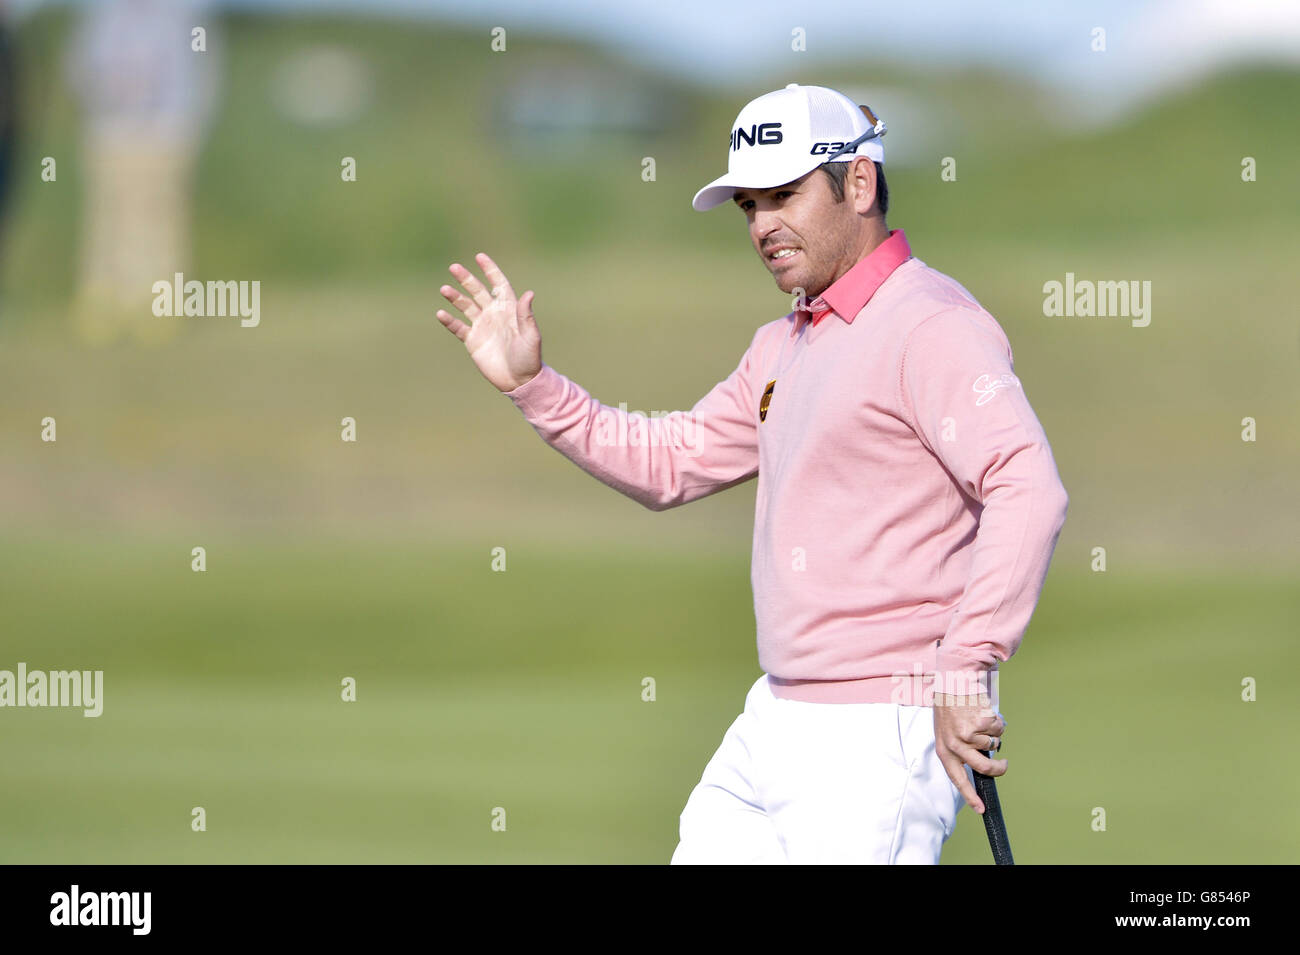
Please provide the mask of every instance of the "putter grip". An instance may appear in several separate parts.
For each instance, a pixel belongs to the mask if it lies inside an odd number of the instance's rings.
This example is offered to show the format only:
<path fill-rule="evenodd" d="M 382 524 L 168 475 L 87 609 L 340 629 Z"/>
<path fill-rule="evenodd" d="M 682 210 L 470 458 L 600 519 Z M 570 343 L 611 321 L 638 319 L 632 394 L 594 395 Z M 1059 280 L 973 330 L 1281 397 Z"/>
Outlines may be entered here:
<path fill-rule="evenodd" d="M 976 791 L 985 806 L 984 819 L 986 830 L 996 865 L 1015 865 L 1009 842 L 994 779 L 972 769 Z M 983 755 L 991 758 L 991 753 L 984 750 Z"/>

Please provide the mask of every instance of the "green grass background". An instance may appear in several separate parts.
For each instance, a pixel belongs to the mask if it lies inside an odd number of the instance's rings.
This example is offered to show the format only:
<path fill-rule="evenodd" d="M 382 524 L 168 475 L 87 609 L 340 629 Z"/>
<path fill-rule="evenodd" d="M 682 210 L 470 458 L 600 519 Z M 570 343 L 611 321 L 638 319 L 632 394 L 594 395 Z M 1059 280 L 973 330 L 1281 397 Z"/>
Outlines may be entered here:
<path fill-rule="evenodd" d="M 644 410 L 687 408 L 734 368 L 755 327 L 788 311 L 730 209 L 699 216 L 687 200 L 720 169 L 718 135 L 753 89 L 697 90 L 646 74 L 683 120 L 651 140 L 611 134 L 523 157 L 491 117 L 498 93 L 538 64 L 561 60 L 635 71 L 608 52 L 513 30 L 509 55 L 491 56 L 481 35 L 439 26 L 232 17 L 221 26 L 226 95 L 199 164 L 193 276 L 262 280 L 262 326 L 192 319 L 165 345 L 86 348 L 72 334 L 67 302 L 76 270 L 79 162 L 75 106 L 58 80 L 66 17 L 55 11 L 25 23 L 26 167 L 58 155 L 60 183 L 23 182 L 0 268 L 0 668 L 105 670 L 105 715 L 53 709 L 0 710 L 0 862 L 667 862 L 683 803 L 757 675 L 748 569 L 755 485 L 655 515 L 594 481 L 545 446 L 432 317 L 447 263 L 491 251 L 520 291 L 535 287 L 546 360 L 608 404 Z M 1296 73 L 1244 67 L 1177 91 L 1104 129 L 1072 129 L 1030 85 L 991 74 L 833 63 L 812 75 L 798 59 L 762 89 L 794 81 L 904 87 L 944 107 L 943 149 L 921 163 L 891 166 L 892 226 L 905 228 L 917 255 L 963 282 L 1001 321 L 1071 497 L 1069 520 L 1023 649 L 1001 672 L 1010 772 L 999 786 L 1019 862 L 1295 862 L 1300 844 L 1300 773 L 1290 755 L 1297 720 L 1298 520 L 1297 325 L 1291 277 L 1297 221 Z M 347 45 L 369 65 L 377 94 L 365 118 L 340 129 L 301 129 L 277 115 L 266 92 L 279 58 L 316 41 Z M 1042 282 L 1076 276 L 1153 281 L 1153 323 L 1042 317 Z M 964 809 L 944 862 L 988 863 L 980 819 Z M 359 182 L 339 182 L 339 156 L 358 156 Z M 958 157 L 958 182 L 939 181 L 941 156 Z M 358 443 L 338 440 L 343 415 L 358 419 Z M 39 442 L 43 416 L 58 418 L 58 443 Z M 1257 157 L 1259 182 L 1240 182 L 1244 155 Z M 193 546 L 208 549 L 208 572 L 189 571 Z M 207 809 L 208 831 L 190 832 L 191 807 Z M 342 677 L 357 679 L 357 703 L 339 701 Z M 658 180 L 640 181 L 642 156 L 657 157 Z M 1258 442 L 1238 438 L 1244 416 L 1258 420 Z M 506 548 L 508 571 L 491 572 L 492 548 Z M 1107 572 L 1090 571 L 1094 547 L 1107 548 Z M 643 677 L 656 678 L 657 701 L 641 702 Z M 1240 699 L 1245 677 L 1259 681 L 1257 702 Z M 491 831 L 496 806 L 507 809 L 507 831 Z M 1106 809 L 1107 831 L 1091 830 L 1094 807 Z"/>

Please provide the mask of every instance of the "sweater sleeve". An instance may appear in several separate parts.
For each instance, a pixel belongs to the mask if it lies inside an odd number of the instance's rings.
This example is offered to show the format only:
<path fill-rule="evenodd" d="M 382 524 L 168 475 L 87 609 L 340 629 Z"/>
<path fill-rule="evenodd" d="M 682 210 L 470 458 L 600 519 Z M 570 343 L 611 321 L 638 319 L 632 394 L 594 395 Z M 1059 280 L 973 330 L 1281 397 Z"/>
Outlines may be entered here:
<path fill-rule="evenodd" d="M 603 483 L 657 512 L 707 496 L 755 477 L 758 470 L 758 417 L 753 390 L 758 332 L 735 370 L 695 404 L 692 410 L 651 416 L 603 405 L 577 384 L 545 364 L 534 378 L 506 394 L 546 443 Z"/>
<path fill-rule="evenodd" d="M 1068 509 L 1068 497 L 1059 476 L 1047 438 L 1014 372 L 1011 348 L 999 324 L 982 309 L 957 307 L 929 317 L 911 332 L 904 346 L 900 374 L 901 401 L 920 440 L 938 457 L 964 495 L 982 505 L 968 582 L 937 652 L 935 691 L 963 695 L 991 691 L 988 673 L 1016 653 L 1040 593 Z"/>

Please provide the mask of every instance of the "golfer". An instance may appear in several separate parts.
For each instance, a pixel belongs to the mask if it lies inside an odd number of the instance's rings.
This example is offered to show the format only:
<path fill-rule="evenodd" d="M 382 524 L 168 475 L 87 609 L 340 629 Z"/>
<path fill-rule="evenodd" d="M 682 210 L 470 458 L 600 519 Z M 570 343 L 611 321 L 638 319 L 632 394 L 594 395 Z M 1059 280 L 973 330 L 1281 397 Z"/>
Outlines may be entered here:
<path fill-rule="evenodd" d="M 678 506 L 757 477 L 752 576 L 760 676 L 685 804 L 673 863 L 937 863 L 963 801 L 982 814 L 971 770 L 1000 777 L 1008 762 L 995 758 L 1006 724 L 999 711 L 995 670 L 1017 650 L 1040 592 L 1069 504 L 1046 437 L 1014 372 L 1011 347 L 1000 325 L 959 283 L 915 258 L 903 231 L 888 229 L 882 121 L 836 90 L 793 84 L 747 103 L 732 126 L 727 173 L 696 193 L 697 211 L 732 201 L 747 223 L 752 247 L 795 308 L 758 328 L 735 370 L 688 411 L 650 418 L 603 405 L 543 361 L 531 290 L 518 298 L 500 268 L 485 254 L 476 256 L 489 285 L 457 263 L 449 268 L 464 290 L 444 285 L 440 292 L 471 324 L 440 310 L 437 318 L 464 343 L 481 373 L 510 399 L 544 440 L 594 477 L 655 511 Z"/>

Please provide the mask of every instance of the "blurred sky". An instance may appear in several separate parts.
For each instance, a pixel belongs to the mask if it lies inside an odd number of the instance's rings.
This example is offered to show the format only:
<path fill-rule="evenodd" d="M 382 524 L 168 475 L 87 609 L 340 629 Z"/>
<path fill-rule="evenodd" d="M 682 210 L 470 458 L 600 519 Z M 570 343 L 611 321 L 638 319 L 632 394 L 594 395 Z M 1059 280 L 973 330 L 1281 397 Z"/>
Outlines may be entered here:
<path fill-rule="evenodd" d="M 1087 100 L 1078 104 L 1084 115 L 1104 118 L 1229 63 L 1245 60 L 1300 64 L 1300 0 L 1095 0 L 1085 5 L 1056 0 L 1014 0 L 993 4 L 973 4 L 965 0 L 919 0 L 906 4 L 847 4 L 839 0 L 712 2 L 708 0 L 657 0 L 653 3 L 595 2 L 588 0 L 210 0 L 213 7 L 344 11 L 444 19 L 470 25 L 521 27 L 587 38 L 660 67 L 681 71 L 698 80 L 744 88 L 761 77 L 766 80 L 790 64 L 790 30 L 798 25 L 806 30 L 809 57 L 878 56 L 945 67 L 977 62 L 1035 76 L 1066 95 L 1086 87 Z M 1099 55 L 1091 50 L 1091 30 L 1098 26 L 1106 28 L 1107 52 Z M 53 3 L 79 0 L 8 0 L 19 13 Z"/>

